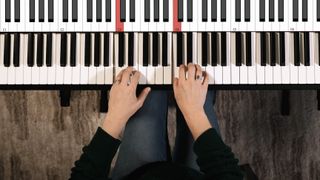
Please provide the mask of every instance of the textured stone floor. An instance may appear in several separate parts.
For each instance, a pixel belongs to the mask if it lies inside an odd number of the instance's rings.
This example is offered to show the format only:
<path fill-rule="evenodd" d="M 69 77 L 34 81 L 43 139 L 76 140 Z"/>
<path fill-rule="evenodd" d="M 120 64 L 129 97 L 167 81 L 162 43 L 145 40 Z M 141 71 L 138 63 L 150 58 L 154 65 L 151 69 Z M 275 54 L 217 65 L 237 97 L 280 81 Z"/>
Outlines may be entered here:
<path fill-rule="evenodd" d="M 320 112 L 316 110 L 317 104 L 315 91 L 291 91 L 291 113 L 289 117 L 280 116 L 280 91 L 218 91 L 215 109 L 219 120 L 222 136 L 226 143 L 230 145 L 242 164 L 249 163 L 260 179 L 265 180 L 315 180 L 320 179 Z M 79 158 L 82 146 L 89 142 L 103 118 L 105 114 L 99 114 L 99 101 L 100 95 L 98 91 L 73 91 L 71 99 L 71 106 L 66 108 L 60 108 L 58 92 L 53 91 L 0 91 L 0 180 L 33 179 L 37 180 L 54 179 L 67 179 L 74 161 Z M 169 130 L 170 138 L 173 139 L 175 134 L 173 117 L 175 109 L 170 107 L 169 116 Z"/>

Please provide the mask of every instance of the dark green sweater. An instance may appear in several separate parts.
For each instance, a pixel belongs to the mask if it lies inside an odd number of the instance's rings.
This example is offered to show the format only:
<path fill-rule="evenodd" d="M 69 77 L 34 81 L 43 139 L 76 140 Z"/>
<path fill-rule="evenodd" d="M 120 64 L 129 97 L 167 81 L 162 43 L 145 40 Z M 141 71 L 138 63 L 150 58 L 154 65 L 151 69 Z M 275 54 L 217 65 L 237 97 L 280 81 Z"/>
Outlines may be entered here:
<path fill-rule="evenodd" d="M 194 143 L 194 150 L 197 156 L 197 162 L 200 168 L 201 172 L 196 171 L 183 165 L 169 162 L 157 162 L 145 165 L 139 168 L 129 175 L 126 179 L 134 180 L 135 179 L 144 180 L 183 179 L 202 179 L 225 180 L 239 180 L 244 178 L 238 165 L 238 161 L 234 156 L 229 147 L 225 145 L 213 127 L 202 134 Z M 114 138 L 99 127 L 96 133 L 88 146 L 83 147 L 83 153 L 78 161 L 74 162 L 76 167 L 72 168 L 71 180 L 87 180 L 108 179 L 108 176 L 110 169 L 111 162 L 120 144 L 120 140 Z"/>

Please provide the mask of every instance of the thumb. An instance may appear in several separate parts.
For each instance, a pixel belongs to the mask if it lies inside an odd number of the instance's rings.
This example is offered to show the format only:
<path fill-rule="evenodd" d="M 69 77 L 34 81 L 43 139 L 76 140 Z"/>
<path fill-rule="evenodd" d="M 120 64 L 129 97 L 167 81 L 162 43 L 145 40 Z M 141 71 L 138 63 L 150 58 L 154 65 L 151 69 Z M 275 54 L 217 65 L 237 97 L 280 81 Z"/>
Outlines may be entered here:
<path fill-rule="evenodd" d="M 138 103 L 142 106 L 147 96 L 151 90 L 151 89 L 152 88 L 148 87 L 144 89 L 140 94 L 138 98 Z"/>

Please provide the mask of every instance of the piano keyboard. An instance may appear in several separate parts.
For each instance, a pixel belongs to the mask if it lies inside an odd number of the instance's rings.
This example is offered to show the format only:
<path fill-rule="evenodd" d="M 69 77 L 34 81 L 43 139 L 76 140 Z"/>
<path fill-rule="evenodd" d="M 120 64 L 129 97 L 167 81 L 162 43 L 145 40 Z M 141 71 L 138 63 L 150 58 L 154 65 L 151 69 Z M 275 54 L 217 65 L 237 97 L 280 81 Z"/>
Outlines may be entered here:
<path fill-rule="evenodd" d="M 304 84 L 315 85 L 320 84 L 320 45 L 320 0 L 81 0 L 1 0 L 0 5 L 0 86 L 18 85 L 109 85 L 113 83 L 115 75 L 128 66 L 133 66 L 143 74 L 139 84 L 158 85 L 171 85 L 174 77 L 178 75 L 178 68 L 180 64 L 198 63 L 210 75 L 210 85 L 283 85 Z"/>
<path fill-rule="evenodd" d="M 133 32 L 159 32 L 186 31 L 197 32 L 210 31 L 221 32 L 244 31 L 258 32 L 265 31 L 269 32 L 290 31 L 320 31 L 320 0 L 80 0 L 2 0 L 0 3 L 0 32 L 63 32 L 120 32 L 124 31 Z"/>
<path fill-rule="evenodd" d="M 320 34 L 315 32 L 176 32 L 127 32 L 123 33 L 99 32 L 72 33 L 68 32 L 58 33 L 0 33 L 0 85 L 97 85 L 112 84 L 115 76 L 124 68 L 128 66 L 133 66 L 143 74 L 139 84 L 171 84 L 173 77 L 178 76 L 178 68 L 180 64 L 196 63 L 201 65 L 203 69 L 207 71 L 210 77 L 210 84 L 223 85 L 252 84 L 320 84 L 319 50 Z"/>

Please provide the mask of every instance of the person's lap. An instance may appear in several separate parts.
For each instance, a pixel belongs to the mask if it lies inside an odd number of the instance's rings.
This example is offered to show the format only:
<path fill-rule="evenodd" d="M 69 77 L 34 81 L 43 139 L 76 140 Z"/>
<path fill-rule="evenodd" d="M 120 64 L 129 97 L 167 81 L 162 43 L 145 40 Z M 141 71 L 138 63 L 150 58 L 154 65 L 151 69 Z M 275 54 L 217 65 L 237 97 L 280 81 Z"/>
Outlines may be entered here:
<path fill-rule="evenodd" d="M 168 153 L 167 149 L 168 145 L 167 136 L 167 123 L 168 91 L 161 91 L 153 90 L 148 96 L 143 106 L 135 115 L 131 117 L 126 126 L 122 140 L 117 160 L 112 173 L 112 179 L 119 179 L 130 173 L 140 166 L 153 162 L 162 161 L 167 161 Z M 173 161 L 185 164 L 190 167 L 195 169 L 199 169 L 195 160 L 196 157 L 192 150 L 193 140 L 191 134 L 181 114 L 177 116 L 177 132 L 176 143 L 173 155 Z M 213 108 L 215 97 L 215 93 L 209 90 L 205 104 L 205 111 L 212 125 L 217 131 L 219 133 L 218 123 Z"/>

